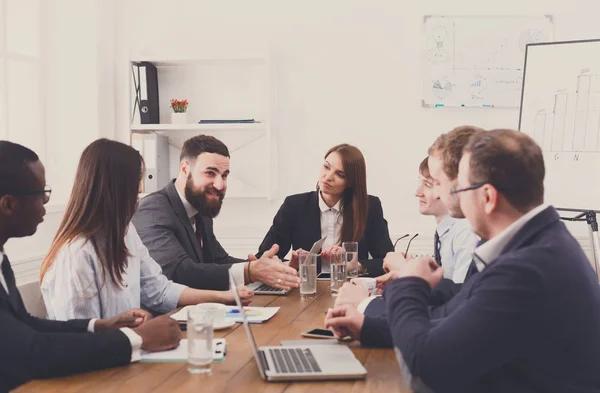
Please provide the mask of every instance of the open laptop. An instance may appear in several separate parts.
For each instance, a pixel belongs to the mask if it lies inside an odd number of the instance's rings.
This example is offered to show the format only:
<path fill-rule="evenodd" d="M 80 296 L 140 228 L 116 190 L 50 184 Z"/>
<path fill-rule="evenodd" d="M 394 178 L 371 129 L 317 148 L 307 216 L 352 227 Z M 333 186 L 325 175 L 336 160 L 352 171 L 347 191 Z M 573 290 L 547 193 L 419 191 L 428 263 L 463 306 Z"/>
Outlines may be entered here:
<path fill-rule="evenodd" d="M 268 381 L 330 380 L 339 379 L 360 379 L 365 378 L 367 371 L 346 345 L 290 346 L 269 346 L 257 348 L 255 340 L 243 309 L 237 289 L 238 285 L 230 271 L 230 283 L 237 305 L 241 311 L 244 327 L 252 348 L 259 372 L 263 380 Z"/>
<path fill-rule="evenodd" d="M 291 291 L 278 288 L 275 288 L 258 281 L 248 285 L 248 289 L 252 290 L 255 294 L 260 295 L 286 295 Z M 327 237 L 321 239 L 316 241 L 311 248 L 310 253 L 317 253 L 321 248 Z"/>

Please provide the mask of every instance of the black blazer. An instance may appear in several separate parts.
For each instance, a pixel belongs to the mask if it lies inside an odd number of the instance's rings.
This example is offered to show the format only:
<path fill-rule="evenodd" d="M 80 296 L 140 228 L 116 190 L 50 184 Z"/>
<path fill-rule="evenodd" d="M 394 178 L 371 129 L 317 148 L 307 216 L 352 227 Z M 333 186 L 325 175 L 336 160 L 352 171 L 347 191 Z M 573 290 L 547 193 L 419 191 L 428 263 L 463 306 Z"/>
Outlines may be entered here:
<path fill-rule="evenodd" d="M 281 259 L 285 257 L 291 248 L 295 250 L 301 248 L 308 251 L 312 247 L 313 243 L 321 238 L 320 210 L 318 201 L 319 195 L 317 191 L 293 195 L 286 198 L 273 220 L 273 224 L 260 246 L 257 254 L 258 258 L 274 244 L 278 244 L 280 248 L 278 254 Z M 384 217 L 381 203 L 378 197 L 368 195 L 369 206 L 367 222 L 364 236 L 359 242 L 359 261 L 367 267 L 370 275 L 377 276 L 383 274 L 382 264 L 384 258 L 388 252 L 393 251 L 393 245 L 389 235 L 387 222 Z M 369 253 L 373 259 L 368 261 Z"/>
<path fill-rule="evenodd" d="M 426 303 L 430 288 L 423 279 L 412 277 L 398 279 L 388 285 L 384 291 L 387 307 L 388 320 L 394 344 L 400 352 L 415 381 L 423 383 L 436 392 L 521 392 L 573 393 L 586 392 L 600 392 L 600 290 L 598 279 L 581 247 L 561 221 L 555 209 L 549 206 L 525 224 L 505 246 L 498 257 L 487 262 L 487 267 L 464 284 L 459 294 L 450 301 L 448 316 L 432 321 Z"/>
<path fill-rule="evenodd" d="M 17 288 L 14 283 L 14 276 L 11 268 L 9 277 L 5 277 L 10 295 L 9 297 L 0 283 L 0 392 L 5 392 L 33 379 L 57 377 L 129 364 L 131 360 L 131 344 L 126 335 L 119 330 L 94 333 L 87 333 L 88 320 L 54 321 L 35 318 L 27 312 Z"/>
<path fill-rule="evenodd" d="M 364 310 L 365 319 L 360 334 L 360 342 L 362 346 L 367 347 L 393 348 L 392 337 L 388 325 L 386 304 L 384 298 L 378 298 L 371 301 Z M 454 308 L 459 306 L 464 294 L 460 294 L 463 283 L 456 283 L 448 279 L 443 279 L 431 292 L 429 297 L 430 315 L 432 319 L 437 319 L 442 318 L 450 314 Z M 466 275 L 464 283 L 466 283 L 479 272 L 478 271 L 474 261 L 472 261 Z M 454 297 L 458 297 L 456 301 L 450 302 Z"/>
<path fill-rule="evenodd" d="M 162 189 L 143 198 L 139 203 L 138 209 L 133 218 L 133 223 L 142 241 L 155 261 L 161 265 L 164 275 L 175 282 L 199 289 L 224 290 L 229 289 L 228 271 L 232 263 L 244 261 L 228 255 L 216 238 L 213 229 L 213 218 L 204 216 L 202 220 L 197 220 L 196 225 L 201 225 L 203 236 L 203 247 L 201 251 L 194 231 L 173 181 Z M 202 263 L 200 258 L 202 252 Z"/>

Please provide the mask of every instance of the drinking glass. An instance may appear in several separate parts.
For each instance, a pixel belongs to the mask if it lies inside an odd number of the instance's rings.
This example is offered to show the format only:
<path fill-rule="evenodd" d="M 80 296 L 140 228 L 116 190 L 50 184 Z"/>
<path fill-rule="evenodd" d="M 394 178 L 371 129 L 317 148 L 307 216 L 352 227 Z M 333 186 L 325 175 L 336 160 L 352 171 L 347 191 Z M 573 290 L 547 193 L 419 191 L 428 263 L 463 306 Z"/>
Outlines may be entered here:
<path fill-rule="evenodd" d="M 187 329 L 188 345 L 188 372 L 195 374 L 211 374 L 211 365 L 213 358 L 213 349 L 212 345 L 213 339 L 213 315 L 211 310 L 195 307 L 191 307 L 188 313 Z"/>
<path fill-rule="evenodd" d="M 342 247 L 346 252 L 347 265 L 346 266 L 346 272 L 348 280 L 358 277 L 358 242 L 343 242 Z"/>

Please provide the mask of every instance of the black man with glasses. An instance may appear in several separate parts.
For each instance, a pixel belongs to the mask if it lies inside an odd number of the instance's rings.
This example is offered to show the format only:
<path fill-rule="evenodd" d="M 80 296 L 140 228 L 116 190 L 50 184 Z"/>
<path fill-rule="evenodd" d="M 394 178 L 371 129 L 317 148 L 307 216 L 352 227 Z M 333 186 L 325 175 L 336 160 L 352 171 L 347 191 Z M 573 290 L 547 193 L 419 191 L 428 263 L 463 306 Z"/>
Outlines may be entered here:
<path fill-rule="evenodd" d="M 45 214 L 44 205 L 49 201 L 51 190 L 45 184 L 45 170 L 37 155 L 26 147 L 7 141 L 0 141 L 0 328 L 0 392 L 8 391 L 32 379 L 57 377 L 83 372 L 125 365 L 140 359 L 140 348 L 154 351 L 172 348 L 178 346 L 181 333 L 177 323 L 167 316 L 144 322 L 145 310 L 132 310 L 109 319 L 84 319 L 65 321 L 51 321 L 34 317 L 27 312 L 16 284 L 15 276 L 3 246 L 10 239 L 30 236 L 35 233 Z"/>

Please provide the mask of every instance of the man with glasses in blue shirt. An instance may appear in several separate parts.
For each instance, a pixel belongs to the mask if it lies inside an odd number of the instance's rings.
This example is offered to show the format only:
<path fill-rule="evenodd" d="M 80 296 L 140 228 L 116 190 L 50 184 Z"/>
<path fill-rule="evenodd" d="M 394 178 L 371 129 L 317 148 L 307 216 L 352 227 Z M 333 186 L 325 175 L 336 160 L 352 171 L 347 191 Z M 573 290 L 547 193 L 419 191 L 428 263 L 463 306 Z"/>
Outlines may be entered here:
<path fill-rule="evenodd" d="M 440 222 L 436 232 L 440 239 L 440 261 L 443 267 L 451 272 L 431 293 L 429 304 L 433 316 L 442 317 L 448 313 L 448 301 L 459 293 L 463 282 L 478 271 L 472 263 L 473 253 L 479 239 L 466 221 L 458 203 L 458 199 L 450 193 L 450 189 L 456 185 L 459 163 L 462 156 L 463 149 L 473 135 L 484 130 L 471 126 L 462 126 L 439 136 L 429 150 L 429 157 L 421 166 L 420 171 L 422 176 L 427 166 L 428 181 L 432 186 L 429 195 L 433 201 L 441 201 L 449 216 Z M 387 321 L 384 300 L 373 297 L 367 298 L 361 287 L 346 284 L 339 292 L 335 306 L 347 305 L 356 309 L 355 318 L 348 320 L 359 333 L 359 337 L 362 345 L 376 347 L 391 347 L 392 343 Z M 389 273 L 377 279 L 378 285 L 385 286 L 393 276 L 393 271 L 406 264 L 405 255 L 394 252 L 387 255 L 384 262 L 384 267 Z M 432 213 L 441 215 L 440 212 Z"/>

